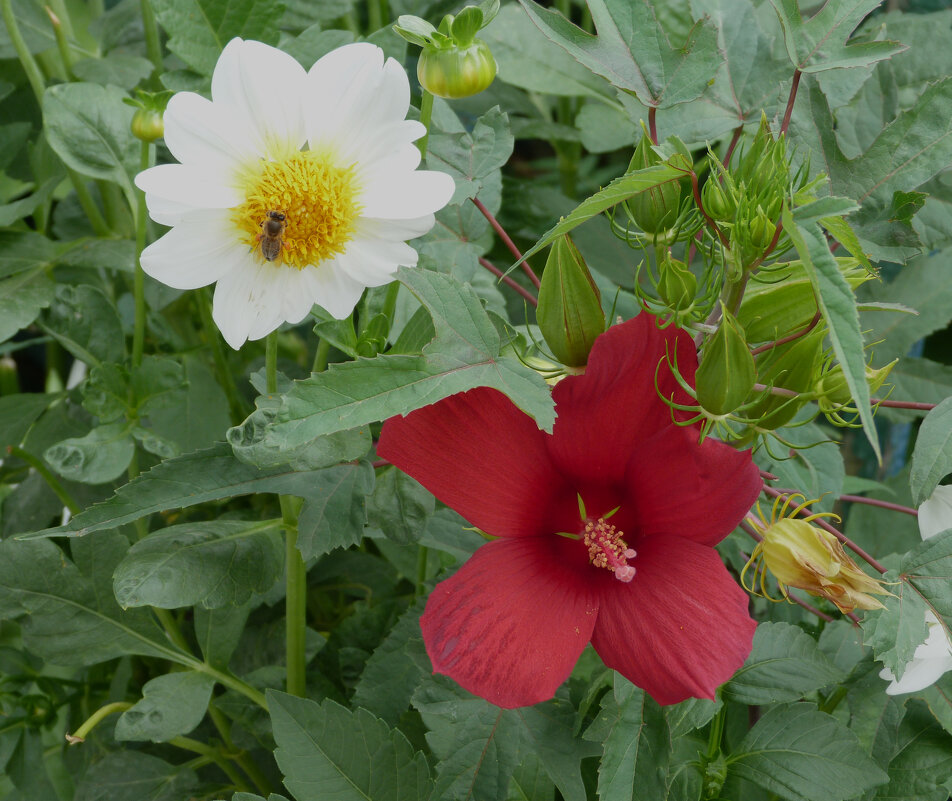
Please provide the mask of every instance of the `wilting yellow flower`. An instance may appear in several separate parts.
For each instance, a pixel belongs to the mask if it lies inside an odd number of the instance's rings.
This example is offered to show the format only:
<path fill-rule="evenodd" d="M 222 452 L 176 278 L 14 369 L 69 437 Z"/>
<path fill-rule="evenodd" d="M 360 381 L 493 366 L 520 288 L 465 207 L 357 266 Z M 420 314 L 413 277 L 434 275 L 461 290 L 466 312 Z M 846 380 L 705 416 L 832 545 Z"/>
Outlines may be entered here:
<path fill-rule="evenodd" d="M 828 599 L 844 613 L 859 609 L 875 609 L 884 607 L 872 594 L 889 594 L 881 581 L 869 576 L 848 556 L 839 540 L 832 533 L 811 524 L 813 520 L 825 516 L 837 518 L 833 513 L 817 513 L 804 518 L 796 518 L 798 514 L 816 500 L 807 501 L 804 496 L 796 494 L 786 497 L 778 497 L 773 505 L 769 524 L 759 507 L 760 522 L 748 516 L 748 521 L 764 537 L 754 550 L 741 575 L 741 582 L 748 591 L 775 601 L 766 590 L 766 573 L 771 573 L 777 581 L 780 592 L 787 599 L 787 587 L 800 588 L 813 595 Z M 753 564 L 754 570 L 751 586 L 747 586 L 744 576 Z M 787 511 L 798 496 L 804 500 L 787 516 Z"/>

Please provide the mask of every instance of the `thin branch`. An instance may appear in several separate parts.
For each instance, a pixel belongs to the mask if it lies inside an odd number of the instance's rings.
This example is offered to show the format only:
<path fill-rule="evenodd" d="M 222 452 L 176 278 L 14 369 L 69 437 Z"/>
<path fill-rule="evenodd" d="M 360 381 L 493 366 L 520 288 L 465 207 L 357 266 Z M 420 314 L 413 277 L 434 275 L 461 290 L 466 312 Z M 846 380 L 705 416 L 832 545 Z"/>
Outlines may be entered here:
<path fill-rule="evenodd" d="M 648 113 L 648 120 L 649 134 L 653 144 L 658 145 L 658 139 L 656 121 L 656 116 L 657 108 L 654 106 L 649 106 Z"/>
<path fill-rule="evenodd" d="M 780 131 L 783 135 L 787 132 L 789 125 L 802 73 L 799 69 L 795 69 L 791 88 L 787 104 Z"/>
<path fill-rule="evenodd" d="M 918 516 L 918 512 L 916 509 L 899 504 L 873 498 L 848 494 L 839 495 L 839 500 L 853 503 L 857 503 L 869 505 L 904 513 L 913 516 Z"/>
<path fill-rule="evenodd" d="M 478 198 L 474 197 L 470 200 L 484 216 L 496 232 L 499 237 L 516 258 L 524 271 L 537 289 L 540 287 L 540 281 L 538 277 L 526 261 L 521 253 L 513 241 L 485 205 Z"/>
<path fill-rule="evenodd" d="M 892 401 L 884 399 L 872 398 L 870 400 L 871 405 L 894 408 L 929 411 L 935 408 L 937 404 L 929 403 L 898 401 Z"/>
<path fill-rule="evenodd" d="M 787 343 L 795 340 L 804 336 L 814 329 L 819 322 L 822 316 L 818 310 L 813 319 L 804 329 L 789 335 L 770 343 L 765 344 L 751 350 L 751 354 L 755 356 L 761 353 Z"/>
<path fill-rule="evenodd" d="M 724 168 L 728 167 L 733 153 L 742 135 L 744 128 L 743 124 L 734 129 L 732 138 L 729 144 L 724 161 Z"/>
<path fill-rule="evenodd" d="M 534 306 L 538 306 L 538 299 L 525 288 L 483 257 L 477 259 L 482 266 L 500 279 L 501 281 L 524 297 L 528 302 Z"/>

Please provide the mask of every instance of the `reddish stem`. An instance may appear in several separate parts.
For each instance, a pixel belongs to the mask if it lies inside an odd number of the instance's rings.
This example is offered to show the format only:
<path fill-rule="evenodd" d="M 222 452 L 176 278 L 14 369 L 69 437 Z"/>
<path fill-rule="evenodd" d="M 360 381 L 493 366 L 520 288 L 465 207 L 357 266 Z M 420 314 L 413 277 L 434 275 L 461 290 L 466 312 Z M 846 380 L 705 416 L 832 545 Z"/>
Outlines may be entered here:
<path fill-rule="evenodd" d="M 837 537 L 844 545 L 848 547 L 858 556 L 867 562 L 874 569 L 883 574 L 887 572 L 885 567 L 867 552 L 822 518 L 817 518 L 812 522 Z M 766 494 L 774 498 L 781 497 L 788 498 L 789 494 L 778 491 L 771 487 L 764 485 L 763 490 Z M 804 517 L 811 515 L 809 510 L 803 508 L 799 514 Z"/>
<path fill-rule="evenodd" d="M 751 354 L 755 356 L 763 352 L 795 340 L 804 336 L 816 327 L 821 318 L 821 314 L 818 310 L 813 319 L 804 329 L 770 343 L 765 344 L 751 350 Z"/>
<path fill-rule="evenodd" d="M 854 503 L 860 503 L 892 510 L 914 516 L 918 516 L 918 510 L 903 505 L 877 499 L 848 494 L 839 495 L 839 500 Z"/>
<path fill-rule="evenodd" d="M 916 402 L 895 401 L 891 401 L 883 399 L 871 398 L 871 404 L 886 407 L 905 409 L 930 411 L 935 408 L 937 404 Z"/>
<path fill-rule="evenodd" d="M 741 125 L 734 129 L 732 138 L 729 144 L 725 157 L 724 164 L 725 168 L 728 167 L 733 153 L 742 135 L 744 127 L 742 123 Z"/>
<path fill-rule="evenodd" d="M 472 202 L 488 221 L 502 241 L 513 254 L 519 262 L 517 266 L 521 266 L 537 290 L 540 286 L 540 280 L 525 260 L 522 254 L 513 241 L 501 226 L 494 216 L 478 198 L 472 197 Z"/>
<path fill-rule="evenodd" d="M 658 145 L 658 139 L 656 121 L 656 116 L 657 108 L 654 106 L 649 106 L 648 113 L 648 119 L 649 135 L 654 145 Z"/>
<path fill-rule="evenodd" d="M 795 69 L 791 88 L 784 116 L 782 122 L 780 130 L 782 134 L 786 133 L 788 129 L 802 73 L 799 69 Z"/>
<path fill-rule="evenodd" d="M 500 279 L 501 281 L 524 297 L 530 303 L 534 306 L 538 305 L 537 299 L 530 292 L 504 273 L 483 257 L 479 257 L 478 261 L 481 265 Z"/>

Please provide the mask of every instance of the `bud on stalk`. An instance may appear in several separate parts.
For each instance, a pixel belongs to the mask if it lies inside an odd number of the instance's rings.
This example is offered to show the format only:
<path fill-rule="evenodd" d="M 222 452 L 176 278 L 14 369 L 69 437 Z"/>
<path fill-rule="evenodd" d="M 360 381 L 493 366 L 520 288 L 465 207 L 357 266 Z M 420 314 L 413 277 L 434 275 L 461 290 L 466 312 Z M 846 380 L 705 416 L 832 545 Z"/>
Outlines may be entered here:
<path fill-rule="evenodd" d="M 557 239 L 552 245 L 541 280 L 536 317 L 543 337 L 557 359 L 566 366 L 579 367 L 586 365 L 594 340 L 605 331 L 605 320 L 601 305 L 600 294 L 581 255 L 569 237 L 565 235 Z"/>
<path fill-rule="evenodd" d="M 817 398 L 820 409 L 825 413 L 830 413 L 841 409 L 853 400 L 841 365 L 838 364 L 822 375 L 816 385 Z M 897 359 L 876 370 L 869 365 L 865 365 L 865 377 L 870 393 L 875 393 L 882 385 L 898 360 Z"/>
<path fill-rule="evenodd" d="M 689 308 L 695 299 L 697 288 L 697 279 L 684 262 L 672 258 L 669 251 L 658 263 L 659 278 L 657 290 L 662 301 L 672 310 L 677 312 Z"/>
<path fill-rule="evenodd" d="M 722 303 L 722 321 L 717 331 L 705 344 L 696 376 L 697 400 L 705 411 L 718 416 L 729 414 L 744 403 L 752 389 L 757 377 L 755 361 L 747 345 L 742 327 Z"/>
<path fill-rule="evenodd" d="M 489 47 L 481 39 L 476 39 L 466 47 L 454 46 L 448 49 L 424 49 L 419 56 L 417 74 L 421 86 L 433 95 L 449 99 L 463 98 L 479 93 L 490 86 L 496 74 L 497 66 Z"/>
<path fill-rule="evenodd" d="M 672 180 L 653 187 L 630 198 L 625 202 L 632 219 L 647 234 L 660 234 L 672 228 L 677 221 L 680 204 L 681 188 L 678 180 Z M 664 163 L 664 159 L 652 150 L 650 136 L 642 121 L 643 135 L 636 148 L 628 167 L 628 173 L 644 169 Z"/>

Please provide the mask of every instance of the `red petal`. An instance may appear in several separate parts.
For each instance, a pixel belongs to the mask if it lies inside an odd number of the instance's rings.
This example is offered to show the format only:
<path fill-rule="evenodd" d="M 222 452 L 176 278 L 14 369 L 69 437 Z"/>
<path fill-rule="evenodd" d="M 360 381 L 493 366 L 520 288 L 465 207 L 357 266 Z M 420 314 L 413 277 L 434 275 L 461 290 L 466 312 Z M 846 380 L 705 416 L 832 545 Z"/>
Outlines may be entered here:
<path fill-rule="evenodd" d="M 558 415 L 549 448 L 554 460 L 562 472 L 575 477 L 580 486 L 592 483 L 621 484 L 634 447 L 664 428 L 672 426 L 671 411 L 658 395 L 658 389 L 667 399 L 673 396 L 676 402 L 688 404 L 691 400 L 677 384 L 669 368 L 666 355 L 673 361 L 677 350 L 677 365 L 684 378 L 693 386 L 697 361 L 695 348 L 688 334 L 675 328 L 659 330 L 652 315 L 643 312 L 637 317 L 611 328 L 596 340 L 584 375 L 564 378 L 553 390 Z"/>
<path fill-rule="evenodd" d="M 673 537 L 655 537 L 639 542 L 635 559 L 629 561 L 638 571 L 629 585 L 616 581 L 602 585 L 600 609 L 592 643 L 604 662 L 650 694 L 659 704 L 674 704 L 691 697 L 713 698 L 716 688 L 730 678 L 749 655 L 756 623 L 748 617 L 748 596 L 730 576 L 714 549 Z"/>
<path fill-rule="evenodd" d="M 569 674 L 591 636 L 597 613 L 596 594 L 584 579 L 586 566 L 573 559 L 568 566 L 558 558 L 561 547 L 558 536 L 495 541 L 482 546 L 453 577 L 438 584 L 429 598 L 421 623 L 426 648 L 436 672 L 447 674 L 467 690 L 507 709 L 534 704 L 551 698 Z"/>
<path fill-rule="evenodd" d="M 640 537 L 661 534 L 674 535 L 708 545 L 715 545 L 732 530 L 749 510 L 763 487 L 763 481 L 748 451 L 738 451 L 724 443 L 708 438 L 698 445 L 698 431 L 693 428 L 679 428 L 671 426 L 637 447 L 627 473 L 626 511 L 634 522 L 632 533 Z"/>
<path fill-rule="evenodd" d="M 487 388 L 478 388 L 462 394 L 455 395 L 401 417 L 391 418 L 384 424 L 377 450 L 378 454 L 415 478 L 443 502 L 481 529 L 495 536 L 521 536 L 548 533 L 547 510 L 550 499 L 559 493 L 574 498 L 574 492 L 565 489 L 564 482 L 553 466 L 544 443 L 544 435 L 533 421 L 500 392 Z"/>

